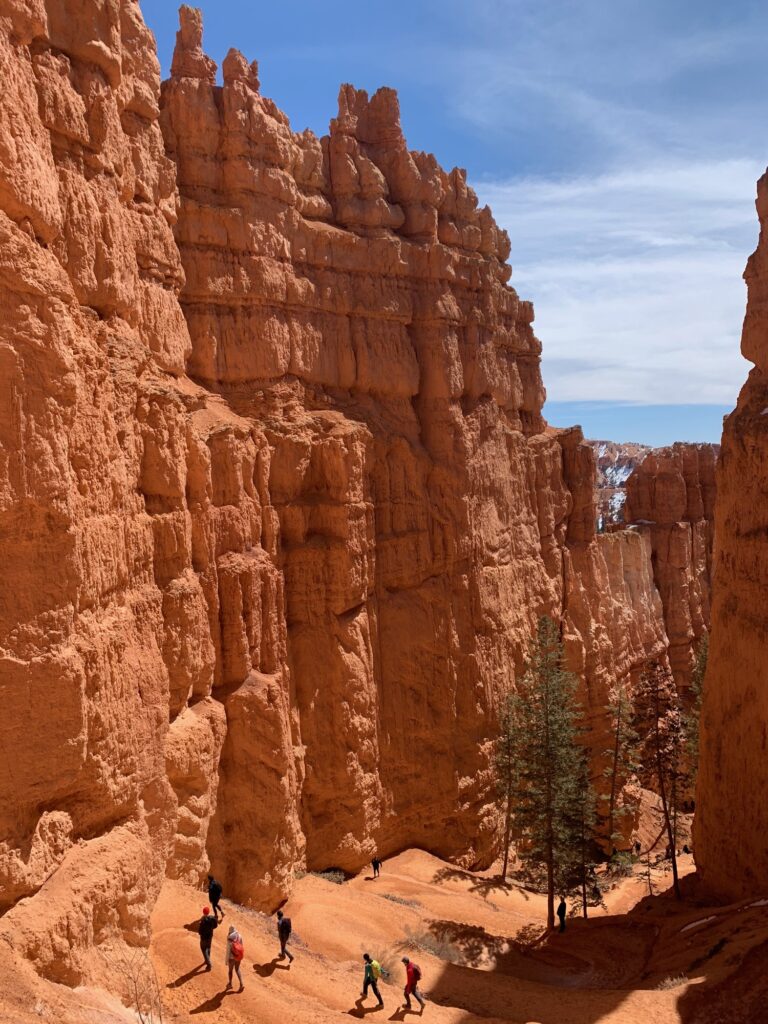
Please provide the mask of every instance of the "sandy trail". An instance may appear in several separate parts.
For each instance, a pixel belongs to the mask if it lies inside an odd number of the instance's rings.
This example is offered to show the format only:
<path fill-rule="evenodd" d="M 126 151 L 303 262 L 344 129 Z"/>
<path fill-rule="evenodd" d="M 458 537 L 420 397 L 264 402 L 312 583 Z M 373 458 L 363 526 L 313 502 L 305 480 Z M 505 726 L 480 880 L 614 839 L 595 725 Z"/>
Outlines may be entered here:
<path fill-rule="evenodd" d="M 163 988 L 169 1020 L 180 1022 L 206 1021 L 320 1024 L 345 1018 L 405 1021 L 419 1018 L 419 1012 L 402 1010 L 403 969 L 399 958 L 407 953 L 422 966 L 427 1004 L 423 1017 L 438 1024 L 504 1021 L 546 1024 L 671 1024 L 682 1021 L 675 1006 L 684 988 L 658 992 L 653 984 L 638 988 L 659 934 L 658 923 L 599 915 L 597 920 L 569 922 L 568 931 L 525 953 L 508 942 L 525 930 L 539 930 L 546 910 L 543 896 L 497 885 L 490 877 L 463 872 L 421 851 L 409 851 L 386 862 L 381 877 L 374 882 L 366 872 L 340 886 L 311 875 L 300 880 L 285 909 L 293 922 L 295 963 L 279 961 L 274 919 L 224 902 L 226 917 L 213 938 L 213 972 L 203 973 L 197 935 L 193 930 L 206 896 L 176 882 L 167 882 L 154 913 L 152 953 Z M 232 922 L 245 937 L 244 993 L 227 991 L 223 954 L 225 933 Z M 382 986 L 385 1009 L 377 1010 L 373 996 L 363 1003 L 358 998 L 362 978 L 361 955 L 366 950 L 391 968 L 393 977 Z M 621 912 L 645 895 L 643 880 L 630 879 L 608 897 L 608 912 Z M 432 953 L 421 945 L 436 934 L 451 943 L 447 949 L 460 963 L 446 962 L 439 944 Z"/>

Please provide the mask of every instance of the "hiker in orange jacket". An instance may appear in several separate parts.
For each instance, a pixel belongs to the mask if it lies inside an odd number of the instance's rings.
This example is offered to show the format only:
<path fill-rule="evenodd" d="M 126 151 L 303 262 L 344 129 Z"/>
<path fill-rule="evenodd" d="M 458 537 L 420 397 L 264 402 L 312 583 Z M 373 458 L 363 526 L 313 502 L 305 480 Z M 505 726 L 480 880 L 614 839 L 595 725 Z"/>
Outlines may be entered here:
<path fill-rule="evenodd" d="M 406 984 L 404 989 L 405 1003 L 405 1007 L 409 1009 L 411 1008 L 410 996 L 413 995 L 419 1003 L 423 1012 L 425 1001 L 418 989 L 418 984 L 422 977 L 421 970 L 418 965 L 414 963 L 407 957 L 403 957 L 401 962 L 405 965 L 406 973 Z"/>

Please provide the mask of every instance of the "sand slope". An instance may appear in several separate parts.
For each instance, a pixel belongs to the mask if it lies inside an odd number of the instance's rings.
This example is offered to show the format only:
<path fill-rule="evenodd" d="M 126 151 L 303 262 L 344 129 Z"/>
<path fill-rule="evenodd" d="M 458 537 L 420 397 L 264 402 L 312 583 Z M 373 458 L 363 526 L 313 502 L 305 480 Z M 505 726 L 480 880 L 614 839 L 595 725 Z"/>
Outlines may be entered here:
<path fill-rule="evenodd" d="M 648 964 L 660 928 L 657 923 L 604 916 L 586 924 L 573 920 L 564 936 L 556 936 L 527 954 L 513 947 L 508 940 L 540 927 L 545 911 L 543 896 L 501 888 L 486 876 L 461 871 L 421 851 L 409 851 L 385 863 L 381 878 L 373 882 L 365 873 L 340 886 L 310 875 L 300 880 L 285 910 L 293 920 L 295 963 L 279 961 L 274 919 L 225 903 L 227 915 L 213 942 L 214 971 L 202 973 L 197 935 L 183 926 L 195 924 L 205 896 L 177 882 L 167 882 L 154 914 L 153 954 L 172 1020 L 260 1021 L 264 1024 L 338 1021 L 341 1015 L 403 1021 L 420 1016 L 402 1009 L 403 969 L 399 958 L 407 953 L 421 965 L 424 974 L 423 989 L 429 1000 L 423 1016 L 440 1024 L 499 1021 L 581 1024 L 594 1021 L 628 1024 L 681 1021 L 675 1006 L 683 988 L 657 992 L 654 986 L 632 990 Z M 227 992 L 223 952 L 226 927 L 233 922 L 245 938 L 244 993 Z M 361 954 L 367 950 L 392 968 L 392 979 L 381 986 L 386 1008 L 377 1010 L 374 997 L 358 1002 L 362 976 Z M 608 911 L 621 911 L 644 895 L 642 880 L 630 880 L 608 899 Z M 447 962 L 420 945 L 436 934 L 451 944 L 442 951 L 461 958 L 461 963 Z"/>

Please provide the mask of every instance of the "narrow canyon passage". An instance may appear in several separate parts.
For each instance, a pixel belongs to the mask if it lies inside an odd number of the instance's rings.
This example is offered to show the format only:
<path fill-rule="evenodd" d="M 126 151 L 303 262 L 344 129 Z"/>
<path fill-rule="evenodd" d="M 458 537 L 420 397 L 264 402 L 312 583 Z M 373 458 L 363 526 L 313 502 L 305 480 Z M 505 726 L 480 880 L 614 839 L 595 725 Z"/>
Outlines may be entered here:
<path fill-rule="evenodd" d="M 261 86 L 257 61 L 231 48 L 219 66 L 206 52 L 201 11 L 184 4 L 166 81 L 137 0 L 0 0 L 0 651 L 0 693 L 6 724 L 0 755 L 0 937 L 9 959 L 0 1008 L 13 1024 L 34 1020 L 124 1022 L 130 985 L 114 964 L 150 949 L 170 1020 L 320 1021 L 373 1015 L 355 1002 L 359 956 L 370 941 L 388 958 L 415 942 L 435 1021 L 632 1022 L 738 1024 L 762 998 L 765 791 L 768 400 L 764 295 L 768 273 L 765 233 L 749 265 L 743 352 L 755 365 L 719 446 L 690 443 L 656 449 L 586 440 L 580 427 L 549 427 L 533 306 L 511 286 L 511 239 L 457 168 L 407 145 L 396 91 L 342 85 L 325 135 L 297 130 Z M 654 669 L 664 674 L 680 716 L 693 712 L 696 659 L 712 633 L 702 716 L 700 782 L 678 793 L 681 819 L 695 806 L 694 861 L 683 852 L 684 900 L 645 899 L 639 873 L 608 894 L 608 913 L 538 943 L 531 941 L 545 911 L 539 894 L 493 882 L 504 826 L 496 753 L 502 707 L 523 688 L 537 630 L 550 621 L 578 710 L 584 774 L 596 791 L 594 862 L 623 857 L 649 840 L 641 765 L 610 777 L 616 693 L 632 702 Z M 221 991 L 222 951 L 210 976 L 193 972 L 203 882 L 215 870 L 250 953 L 243 996 Z M 289 972 L 272 960 L 271 912 L 290 906 L 301 954 Z M 369 883 L 363 867 L 377 854 L 386 860 L 383 879 Z M 398 1019 L 395 987 L 386 984 L 387 1019 Z M 768 184 L 760 181 L 757 214 L 768 217 Z M 317 876 L 331 868 L 348 878 L 339 886 Z"/>

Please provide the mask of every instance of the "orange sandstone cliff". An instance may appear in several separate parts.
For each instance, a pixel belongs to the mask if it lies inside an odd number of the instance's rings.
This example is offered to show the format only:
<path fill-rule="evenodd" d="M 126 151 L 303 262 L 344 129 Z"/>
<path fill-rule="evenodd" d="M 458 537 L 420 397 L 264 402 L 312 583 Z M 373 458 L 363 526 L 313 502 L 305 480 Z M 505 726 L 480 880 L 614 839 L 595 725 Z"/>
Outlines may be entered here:
<path fill-rule="evenodd" d="M 711 892 L 731 900 L 754 895 L 765 896 L 768 859 L 765 836 L 768 813 L 765 797 L 766 759 L 766 723 L 768 719 L 768 604 L 765 597 L 768 572 L 768 327 L 765 320 L 768 295 L 768 178 L 765 174 L 758 183 L 757 210 L 760 221 L 760 240 L 744 271 L 749 294 L 740 350 L 754 365 L 741 392 L 736 409 L 725 421 L 717 478 L 717 526 L 712 615 L 713 627 L 704 693 L 695 839 L 696 860 L 703 885 Z"/>
<path fill-rule="evenodd" d="M 679 690 L 684 693 L 689 684 L 698 646 L 703 635 L 709 631 L 714 528 L 715 472 L 718 446 L 710 444 L 678 444 L 649 451 L 628 479 L 626 486 L 625 522 L 648 532 L 651 544 L 654 580 L 662 600 L 670 666 Z"/>
<path fill-rule="evenodd" d="M 520 670 L 538 614 L 559 617 L 599 747 L 608 691 L 667 650 L 663 580 L 654 576 L 654 535 L 639 529 L 596 535 L 594 455 L 579 432 L 546 429 L 532 307 L 509 286 L 509 241 L 456 169 L 446 174 L 431 156 L 407 150 L 392 90 L 369 96 L 344 85 L 328 138 L 293 132 L 279 108 L 260 94 L 256 65 L 230 50 L 217 86 L 215 65 L 203 52 L 200 14 L 184 7 L 170 81 L 161 90 L 154 45 L 135 0 L 0 0 L 0 289 L 4 313 L 0 334 L 0 687 L 8 727 L 1 756 L 0 933 L 49 977 L 75 984 L 90 976 L 90 948 L 116 939 L 146 943 L 149 913 L 165 874 L 197 883 L 211 862 L 233 899 L 272 908 L 289 892 L 294 869 L 358 868 L 372 855 L 416 845 L 473 866 L 490 863 L 499 837 L 488 763 L 498 701 Z"/>

